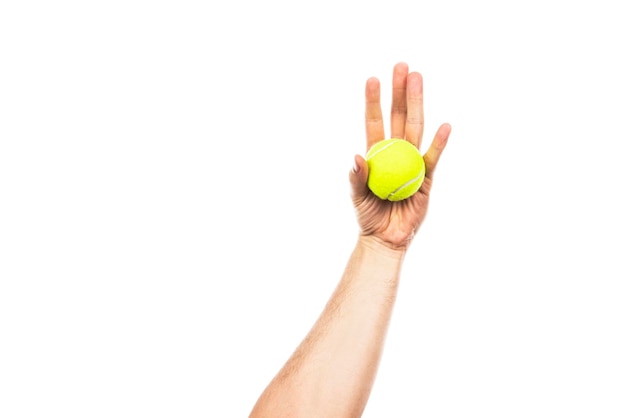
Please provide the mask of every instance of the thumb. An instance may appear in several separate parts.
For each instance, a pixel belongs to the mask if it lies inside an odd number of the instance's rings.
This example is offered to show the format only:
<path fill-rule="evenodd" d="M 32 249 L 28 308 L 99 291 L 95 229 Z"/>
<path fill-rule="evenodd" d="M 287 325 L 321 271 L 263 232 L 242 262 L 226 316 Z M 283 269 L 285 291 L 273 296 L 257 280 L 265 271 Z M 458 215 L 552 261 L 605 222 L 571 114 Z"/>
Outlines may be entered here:
<path fill-rule="evenodd" d="M 366 197 L 369 192 L 369 189 L 367 185 L 368 173 L 368 164 L 362 156 L 356 154 L 354 161 L 354 165 L 349 175 L 350 184 L 351 184 L 352 199 L 355 201 L 359 201 Z"/>

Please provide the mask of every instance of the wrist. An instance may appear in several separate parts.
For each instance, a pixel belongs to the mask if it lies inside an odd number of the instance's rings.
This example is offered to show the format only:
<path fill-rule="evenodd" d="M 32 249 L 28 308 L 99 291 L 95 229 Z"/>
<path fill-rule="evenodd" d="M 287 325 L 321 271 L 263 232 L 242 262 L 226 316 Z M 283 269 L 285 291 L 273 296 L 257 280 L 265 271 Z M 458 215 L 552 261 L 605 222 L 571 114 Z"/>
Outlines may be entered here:
<path fill-rule="evenodd" d="M 368 251 L 370 251 L 382 257 L 402 262 L 408 248 L 404 247 L 395 246 L 373 235 L 366 235 L 360 234 L 358 240 L 358 244 Z"/>

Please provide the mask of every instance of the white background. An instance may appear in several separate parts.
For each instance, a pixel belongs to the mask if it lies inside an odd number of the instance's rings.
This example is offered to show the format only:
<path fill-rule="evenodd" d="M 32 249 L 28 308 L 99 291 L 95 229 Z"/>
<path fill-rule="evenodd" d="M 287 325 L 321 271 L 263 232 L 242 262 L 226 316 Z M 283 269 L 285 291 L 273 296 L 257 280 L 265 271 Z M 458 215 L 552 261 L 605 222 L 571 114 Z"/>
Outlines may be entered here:
<path fill-rule="evenodd" d="M 246 417 L 260 393 L 307 332 L 338 281 L 357 236 L 347 179 L 354 154 L 364 152 L 363 100 L 365 80 L 372 75 L 381 79 L 384 111 L 388 115 L 392 67 L 401 60 L 424 75 L 427 144 L 440 123 L 450 122 L 453 131 L 437 172 L 429 214 L 406 258 L 400 290 L 379 373 L 364 417 L 624 417 L 626 413 L 626 299 L 624 165 L 626 72 L 622 7 L 611 1 L 464 2 L 440 1 L 330 2 L 246 2 L 156 1 L 59 2 L 3 1 L 0 6 L 0 417 Z"/>

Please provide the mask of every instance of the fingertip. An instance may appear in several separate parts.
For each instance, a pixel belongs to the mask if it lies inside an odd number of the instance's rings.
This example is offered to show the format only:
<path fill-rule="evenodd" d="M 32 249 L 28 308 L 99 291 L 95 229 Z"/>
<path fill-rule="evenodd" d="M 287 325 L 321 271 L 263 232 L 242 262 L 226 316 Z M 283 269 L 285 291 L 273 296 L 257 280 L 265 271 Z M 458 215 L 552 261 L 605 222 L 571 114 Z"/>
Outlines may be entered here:
<path fill-rule="evenodd" d="M 421 73 L 417 71 L 413 71 L 408 74 L 408 79 L 409 83 L 422 83 L 423 81 L 423 77 Z"/>
<path fill-rule="evenodd" d="M 357 154 L 354 158 L 354 161 L 350 176 L 353 182 L 361 185 L 367 183 L 368 171 L 368 166 L 366 160 L 362 156 Z"/>
<path fill-rule="evenodd" d="M 451 125 L 447 123 L 443 123 L 438 129 L 434 139 L 424 157 L 427 169 L 426 177 L 432 178 L 434 172 L 438 162 L 446 146 L 451 130 Z"/>
<path fill-rule="evenodd" d="M 354 158 L 354 172 L 360 175 L 364 174 L 366 178 L 367 177 L 368 165 L 366 160 L 362 156 L 357 154 Z"/>
<path fill-rule="evenodd" d="M 375 86 L 380 84 L 379 79 L 376 77 L 371 77 L 367 79 L 366 84 L 369 86 Z"/>
<path fill-rule="evenodd" d="M 361 169 L 361 168 L 358 162 L 357 156 L 355 156 L 354 161 L 353 167 L 352 170 L 353 173 L 358 174 Z"/>
<path fill-rule="evenodd" d="M 377 93 L 378 90 L 380 86 L 380 82 L 378 78 L 374 77 L 371 77 L 367 79 L 366 84 L 366 93 L 368 94 Z"/>
<path fill-rule="evenodd" d="M 394 67 L 394 71 L 408 71 L 408 65 L 407 63 L 403 61 L 400 61 L 396 63 Z"/>
<path fill-rule="evenodd" d="M 441 148 L 446 145 L 446 144 L 451 133 L 452 128 L 450 124 L 448 123 L 443 123 L 438 130 L 436 136 L 436 142 L 439 148 Z"/>
<path fill-rule="evenodd" d="M 450 134 L 452 129 L 451 125 L 448 123 L 443 123 L 440 129 L 444 132 L 446 136 Z"/>

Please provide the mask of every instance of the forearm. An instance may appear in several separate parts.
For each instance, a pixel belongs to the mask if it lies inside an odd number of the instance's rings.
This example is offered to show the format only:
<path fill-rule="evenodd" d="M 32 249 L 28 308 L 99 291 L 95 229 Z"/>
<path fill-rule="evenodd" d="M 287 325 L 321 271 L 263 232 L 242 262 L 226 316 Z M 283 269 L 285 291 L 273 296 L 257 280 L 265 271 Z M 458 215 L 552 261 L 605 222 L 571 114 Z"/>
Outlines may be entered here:
<path fill-rule="evenodd" d="M 252 413 L 252 417 L 271 416 L 310 416 L 339 417 L 360 416 L 365 406 L 375 378 L 396 296 L 404 252 L 390 249 L 371 237 L 360 237 L 337 287 L 314 326 L 304 340 L 261 396 Z"/>

